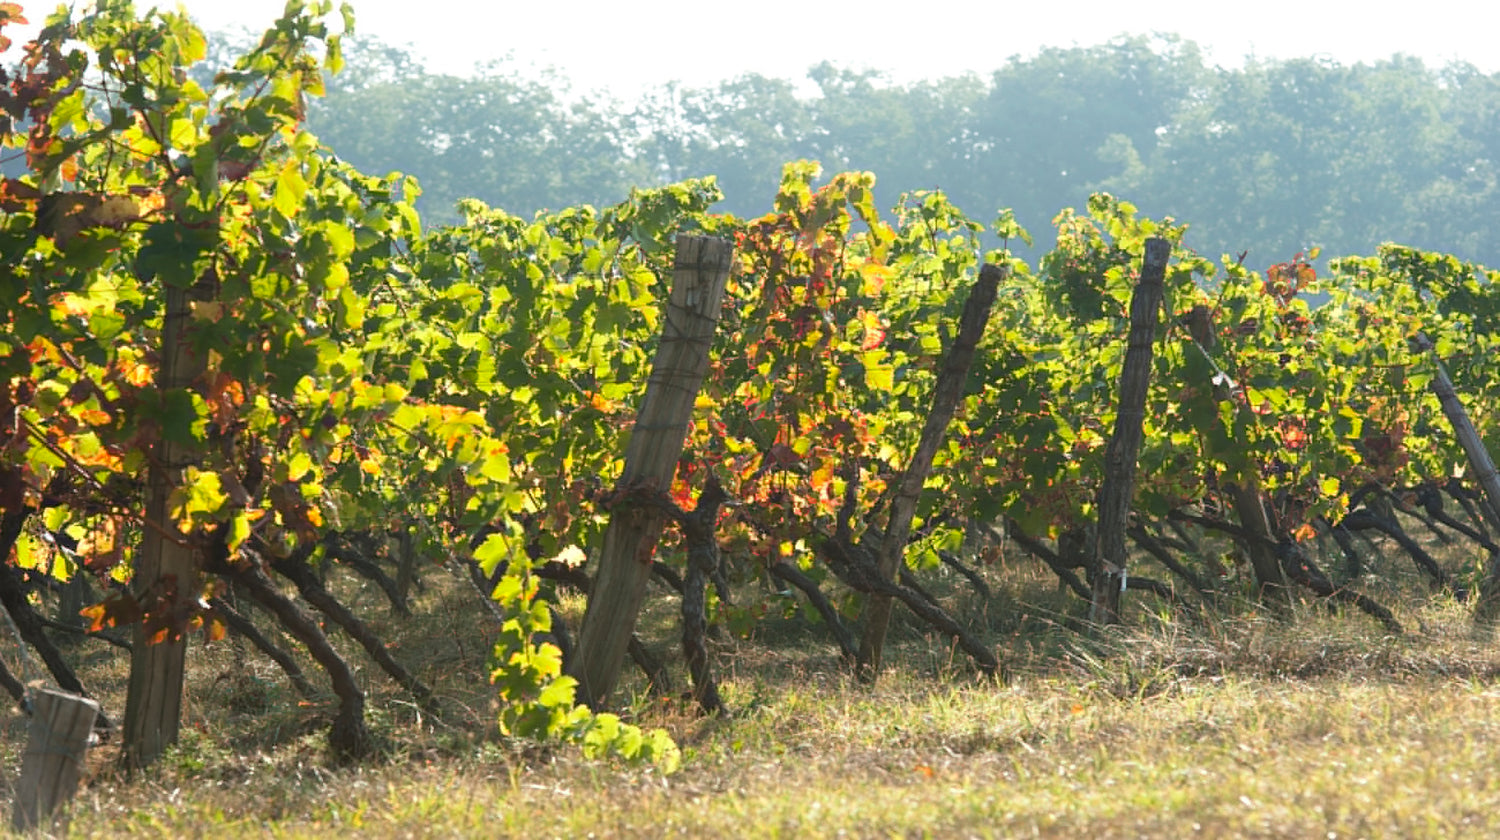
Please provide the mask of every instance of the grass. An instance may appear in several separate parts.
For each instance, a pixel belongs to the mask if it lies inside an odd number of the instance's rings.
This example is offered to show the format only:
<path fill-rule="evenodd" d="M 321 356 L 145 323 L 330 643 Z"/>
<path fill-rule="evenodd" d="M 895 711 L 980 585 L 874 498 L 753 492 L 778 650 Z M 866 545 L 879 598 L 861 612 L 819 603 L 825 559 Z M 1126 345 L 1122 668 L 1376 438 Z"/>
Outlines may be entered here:
<path fill-rule="evenodd" d="M 823 634 L 794 617 L 768 623 L 755 640 L 719 644 L 721 683 L 733 716 L 705 721 L 679 700 L 653 701 L 623 692 L 633 719 L 671 730 L 684 750 L 684 770 L 666 778 L 649 769 L 582 761 L 574 751 L 498 740 L 482 668 L 486 644 L 480 611 L 436 579 L 415 620 L 388 629 L 398 654 L 438 685 L 447 712 L 439 722 L 424 715 L 367 669 L 372 726 L 391 748 L 385 760 L 342 770 L 329 765 L 322 746 L 326 706 L 303 707 L 269 665 L 225 642 L 193 650 L 187 725 L 181 745 L 149 773 L 129 781 L 111 770 L 111 747 L 94 751 L 90 781 L 75 802 L 67 832 L 74 836 L 662 837 L 992 837 L 1500 837 L 1500 657 L 1487 641 L 1471 637 L 1464 607 L 1436 600 L 1400 613 L 1413 633 L 1393 639 L 1360 613 L 1335 616 L 1309 607 L 1290 625 L 1240 613 L 1199 622 L 1139 610 L 1129 630 L 1095 641 L 1072 632 L 1049 580 L 1028 567 L 1000 572 L 1006 591 L 986 606 L 951 591 L 950 603 L 992 638 L 1007 661 L 1004 681 L 978 679 L 944 641 L 898 622 L 888 671 L 874 689 L 857 686 L 844 674 Z M 119 660 L 90 646 L 86 675 L 116 711 L 122 702 L 124 672 Z M 660 597 L 644 625 L 650 638 L 668 640 L 674 599 Z M 6 720 L 0 754 L 15 768 L 26 721 Z M 373 609 L 374 593 L 350 592 Z"/>

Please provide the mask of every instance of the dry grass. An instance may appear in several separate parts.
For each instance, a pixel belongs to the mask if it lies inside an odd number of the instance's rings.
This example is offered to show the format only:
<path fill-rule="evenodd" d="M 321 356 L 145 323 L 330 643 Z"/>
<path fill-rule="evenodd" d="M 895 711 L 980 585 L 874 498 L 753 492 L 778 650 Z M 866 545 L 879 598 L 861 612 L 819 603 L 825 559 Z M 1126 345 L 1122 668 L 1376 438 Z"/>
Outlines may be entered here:
<path fill-rule="evenodd" d="M 733 717 L 699 720 L 678 701 L 626 700 L 639 722 L 669 727 L 684 748 L 684 770 L 666 779 L 651 770 L 581 761 L 572 750 L 511 745 L 495 738 L 482 668 L 487 645 L 483 617 L 447 582 L 435 579 L 416 620 L 389 629 L 400 656 L 440 688 L 446 712 L 441 722 L 423 716 L 366 665 L 374 728 L 390 747 L 386 760 L 350 769 L 332 769 L 321 746 L 325 707 L 302 707 L 271 666 L 225 642 L 195 651 L 187 730 L 181 746 L 145 777 L 127 781 L 109 770 L 110 749 L 95 750 L 93 779 L 76 801 L 68 833 L 78 836 L 615 836 L 796 837 L 812 836 L 1397 837 L 1500 836 L 1500 657 L 1488 641 L 1471 637 L 1464 608 L 1440 601 L 1400 612 L 1412 634 L 1387 638 L 1369 618 L 1306 608 L 1290 626 L 1241 612 L 1204 622 L 1139 611 L 1130 630 L 1099 642 L 1075 634 L 1051 583 L 1028 567 L 995 571 L 1007 586 L 987 605 L 954 591 L 949 601 L 1008 658 L 1004 682 L 980 681 L 944 641 L 900 624 L 890 671 L 874 690 L 851 684 L 819 629 L 795 617 L 769 622 L 755 640 L 721 643 L 723 686 Z M 92 652 L 86 675 L 116 710 L 123 695 L 123 668 L 111 654 Z M 674 599 L 662 598 L 644 626 L 666 648 Z M 11 718 L 0 751 L 14 768 L 25 721 Z M 374 593 L 349 593 L 377 612 Z"/>

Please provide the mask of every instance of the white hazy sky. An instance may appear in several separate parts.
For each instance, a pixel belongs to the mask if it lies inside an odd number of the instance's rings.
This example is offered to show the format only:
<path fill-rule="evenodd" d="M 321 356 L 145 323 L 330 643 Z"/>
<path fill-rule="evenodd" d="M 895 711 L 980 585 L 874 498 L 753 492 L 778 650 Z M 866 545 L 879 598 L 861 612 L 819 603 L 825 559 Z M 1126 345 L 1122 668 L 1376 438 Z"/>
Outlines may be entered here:
<path fill-rule="evenodd" d="M 848 68 L 881 70 L 901 82 L 973 71 L 986 74 L 1014 55 L 1030 56 L 1045 46 L 1091 46 L 1125 33 L 1175 32 L 1201 44 L 1212 62 L 1233 67 L 1249 55 L 1268 58 L 1324 56 L 1346 63 L 1374 61 L 1402 51 L 1439 65 L 1457 58 L 1488 72 L 1500 72 L 1500 3 L 1495 0 L 1424 0 L 1418 3 L 1383 0 L 1155 0 L 1143 4 L 1113 0 L 1066 0 L 1007 3 L 1002 0 L 947 0 L 883 4 L 878 0 L 754 0 L 742 3 L 687 0 L 354 0 L 358 32 L 412 48 L 431 70 L 464 74 L 477 63 L 509 56 L 524 66 L 554 66 L 572 81 L 575 92 L 605 90 L 627 97 L 671 80 L 699 86 L 747 72 L 800 79 L 808 67 L 826 59 Z M 184 0 L 189 13 L 208 29 L 246 26 L 260 31 L 279 15 L 285 0 Z M 22 1 L 37 19 L 53 0 Z M 152 0 L 136 0 L 138 9 L 153 5 Z"/>

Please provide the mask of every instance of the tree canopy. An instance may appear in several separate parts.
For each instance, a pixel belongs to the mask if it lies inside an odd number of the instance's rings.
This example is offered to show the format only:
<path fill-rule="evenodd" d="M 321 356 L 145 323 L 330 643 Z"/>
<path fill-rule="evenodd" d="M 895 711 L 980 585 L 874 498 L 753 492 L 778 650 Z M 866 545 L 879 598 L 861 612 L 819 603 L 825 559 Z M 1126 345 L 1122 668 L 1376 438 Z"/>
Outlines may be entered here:
<path fill-rule="evenodd" d="M 887 208 L 907 191 L 938 188 L 971 212 L 1010 206 L 1023 226 L 1043 230 L 1061 208 L 1081 205 L 1096 190 L 1127 196 L 1147 213 L 1196 220 L 1185 241 L 1209 257 L 1251 249 L 1249 264 L 1263 267 L 1315 245 L 1330 255 L 1369 252 L 1387 238 L 1495 265 L 1500 78 L 1460 63 L 1435 69 L 1410 56 L 1350 66 L 1326 60 L 1250 61 L 1240 69 L 1210 67 L 1195 44 L 1172 36 L 1119 38 L 1097 46 L 1048 49 L 1031 58 L 1013 57 L 987 77 L 967 75 L 897 85 L 877 73 L 818 64 L 798 80 L 750 74 L 702 89 L 669 84 L 630 104 L 575 94 L 561 75 L 530 76 L 502 63 L 481 67 L 469 78 L 433 73 L 401 49 L 370 40 L 349 45 L 349 67 L 312 111 L 311 126 L 341 157 L 370 172 L 400 171 L 417 177 L 425 193 L 418 204 L 433 221 L 457 221 L 456 201 L 469 196 L 523 215 L 580 203 L 607 204 L 627 198 L 630 189 L 714 174 L 727 197 L 719 209 L 746 216 L 773 196 L 786 160 L 817 159 L 826 171 L 877 171 L 876 203 Z"/>

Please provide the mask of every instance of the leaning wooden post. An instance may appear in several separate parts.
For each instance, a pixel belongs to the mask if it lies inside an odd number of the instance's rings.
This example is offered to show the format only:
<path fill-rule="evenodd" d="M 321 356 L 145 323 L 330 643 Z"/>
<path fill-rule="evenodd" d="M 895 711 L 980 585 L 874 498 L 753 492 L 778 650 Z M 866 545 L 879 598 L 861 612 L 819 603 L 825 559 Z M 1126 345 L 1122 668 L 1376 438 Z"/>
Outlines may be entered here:
<path fill-rule="evenodd" d="M 93 724 L 99 713 L 99 703 L 88 698 L 61 690 L 34 686 L 30 690 L 33 712 L 28 741 L 13 805 L 12 824 L 15 831 L 24 832 L 47 825 L 58 808 L 71 801 L 77 789 Z"/>
<path fill-rule="evenodd" d="M 1465 453 L 1484 494 L 1481 509 L 1492 528 L 1500 534 L 1500 476 L 1488 451 L 1473 425 L 1432 343 L 1424 334 L 1418 333 L 1410 342 L 1416 352 L 1432 352 L 1435 374 L 1430 387 L 1436 396 Z M 1491 554 L 1485 577 L 1481 584 L 1481 596 L 1476 608 L 1476 620 L 1483 623 L 1493 622 L 1500 614 L 1500 554 Z"/>
<path fill-rule="evenodd" d="M 1105 473 L 1099 496 L 1099 514 L 1090 619 L 1096 625 L 1119 624 L 1121 593 L 1126 584 L 1127 549 L 1126 538 L 1137 460 L 1143 437 L 1143 423 L 1158 316 L 1164 293 L 1164 277 L 1171 250 L 1170 242 L 1162 238 L 1154 237 L 1147 240 L 1140 278 L 1132 296 L 1128 342 L 1120 383 L 1120 397 L 1114 430 L 1105 454 Z"/>
<path fill-rule="evenodd" d="M 656 356 L 626 452 L 624 471 L 616 485 L 616 502 L 604 539 L 599 569 L 592 588 L 569 673 L 579 681 L 579 700 L 600 707 L 616 683 L 651 572 L 653 552 L 665 520 L 659 507 L 631 503 L 631 492 L 665 492 L 670 488 L 690 423 L 696 397 L 704 379 L 732 259 L 732 244 L 720 238 L 681 235 L 677 238 L 673 287 Z"/>
<path fill-rule="evenodd" d="M 936 453 L 963 395 L 965 380 L 997 295 L 998 285 L 1007 271 L 998 265 L 985 265 L 964 306 L 957 335 L 944 358 L 935 387 L 932 403 L 917 448 L 898 485 L 879 550 L 878 571 L 882 579 L 894 582 L 904 561 L 912 521 L 922 488 L 931 470 Z M 856 674 L 863 682 L 874 682 L 881 668 L 882 652 L 893 604 L 890 594 L 870 594 L 865 611 L 865 626 L 857 659 Z"/>

